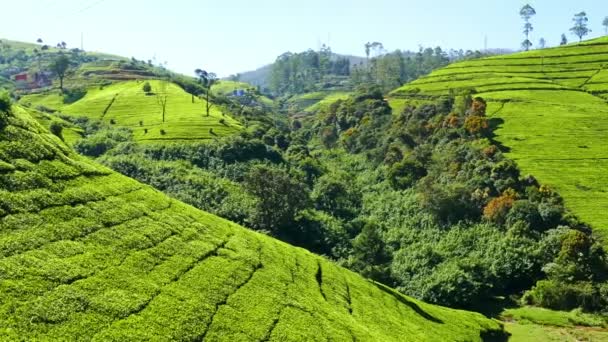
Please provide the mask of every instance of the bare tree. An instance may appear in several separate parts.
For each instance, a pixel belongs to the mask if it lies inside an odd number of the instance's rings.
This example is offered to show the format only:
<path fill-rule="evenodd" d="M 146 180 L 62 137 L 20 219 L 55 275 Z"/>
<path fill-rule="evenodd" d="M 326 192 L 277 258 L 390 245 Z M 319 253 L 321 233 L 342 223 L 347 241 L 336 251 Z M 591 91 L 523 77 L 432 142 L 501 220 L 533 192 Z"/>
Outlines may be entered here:
<path fill-rule="evenodd" d="M 210 110 L 214 104 L 210 100 L 211 90 L 212 86 L 219 83 L 220 81 L 216 74 L 200 69 L 196 69 L 195 72 L 199 80 L 200 84 L 204 87 L 206 91 L 205 98 L 206 116 L 210 116 Z"/>
<path fill-rule="evenodd" d="M 165 80 L 161 80 L 158 88 L 155 94 L 157 102 L 162 112 L 162 122 L 164 123 L 165 121 L 166 109 L 168 97 L 168 82 Z"/>

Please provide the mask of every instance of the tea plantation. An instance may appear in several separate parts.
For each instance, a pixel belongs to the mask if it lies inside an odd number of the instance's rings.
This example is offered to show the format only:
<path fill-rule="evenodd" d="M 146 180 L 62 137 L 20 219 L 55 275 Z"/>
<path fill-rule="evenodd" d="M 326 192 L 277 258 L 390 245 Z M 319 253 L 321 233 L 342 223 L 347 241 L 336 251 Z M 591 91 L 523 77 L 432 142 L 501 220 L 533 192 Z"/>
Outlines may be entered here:
<path fill-rule="evenodd" d="M 14 105 L 11 113 L 0 113 L 0 341 L 69 341 L 73 340 L 122 341 L 147 340 L 222 341 L 474 341 L 503 335 L 501 325 L 479 314 L 433 306 L 401 295 L 381 285 L 367 280 L 320 257 L 244 228 L 176 201 L 146 186 L 79 157 L 29 115 L 28 110 Z M 127 126 L 140 119 L 120 111 L 118 106 L 113 117 Z M 88 94 L 89 115 L 99 115 L 95 110 L 95 94 Z M 119 95 L 129 91 L 124 84 Z"/>
<path fill-rule="evenodd" d="M 72 104 L 63 104 L 63 97 L 57 93 L 48 93 L 27 95 L 22 98 L 20 102 L 35 108 L 40 107 L 57 110 L 65 114 L 86 117 L 112 123 L 118 126 L 132 128 L 135 139 L 142 142 L 165 141 L 204 140 L 233 134 L 241 130 L 242 126 L 236 121 L 216 107 L 212 107 L 209 116 L 206 115 L 204 100 L 192 96 L 173 83 L 167 83 L 165 90 L 161 85 L 161 81 L 155 80 L 148 81 L 151 86 L 151 91 L 148 95 L 142 90 L 145 81 L 133 81 L 120 82 L 104 87 L 93 87 L 88 89 L 85 96 Z M 167 98 L 165 120 L 163 123 L 162 110 L 158 103 L 157 94 L 166 94 Z"/>
<path fill-rule="evenodd" d="M 510 158 L 516 160 L 524 173 L 531 174 L 542 182 L 556 188 L 564 198 L 569 209 L 603 236 L 608 236 L 608 148 L 605 141 L 608 136 L 608 38 L 604 37 L 577 44 L 455 63 L 391 92 L 391 104 L 399 110 L 410 101 L 417 101 L 466 92 L 483 97 L 488 103 L 488 113 L 492 123 L 498 126 L 495 139 L 504 146 Z"/>

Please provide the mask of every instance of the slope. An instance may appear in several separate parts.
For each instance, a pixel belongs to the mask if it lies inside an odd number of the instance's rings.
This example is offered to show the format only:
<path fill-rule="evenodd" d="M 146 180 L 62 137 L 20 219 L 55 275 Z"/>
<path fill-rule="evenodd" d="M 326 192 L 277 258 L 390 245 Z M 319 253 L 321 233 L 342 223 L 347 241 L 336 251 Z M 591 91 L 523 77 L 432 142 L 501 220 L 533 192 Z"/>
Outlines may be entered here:
<path fill-rule="evenodd" d="M 543 183 L 553 186 L 562 194 L 569 209 L 603 235 L 608 233 L 608 151 L 606 144 L 608 128 L 608 38 L 604 37 L 579 44 L 455 63 L 398 89 L 391 93 L 391 102 L 393 106 L 401 108 L 409 101 L 417 101 L 471 90 L 488 101 L 488 111 L 494 124 L 499 125 L 495 139 L 507 149 L 509 157 L 517 161 L 524 173 L 532 174 Z"/>
<path fill-rule="evenodd" d="M 225 80 L 221 80 L 220 82 L 212 86 L 212 91 L 214 95 L 231 96 L 235 90 L 243 90 L 245 91 L 251 88 L 256 88 L 256 87 L 248 83 L 237 81 Z M 262 104 L 269 107 L 273 105 L 273 100 L 266 96 L 260 95 L 258 99 Z"/>
<path fill-rule="evenodd" d="M 99 119 L 132 129 L 136 140 L 145 142 L 150 141 L 159 141 L 202 140 L 211 139 L 217 136 L 225 136 L 238 132 L 242 127 L 237 121 L 224 114 L 216 107 L 211 108 L 210 116 L 206 116 L 205 101 L 192 96 L 173 83 L 168 83 L 163 92 L 160 81 L 150 80 L 152 94 L 146 94 L 142 89 L 144 82 L 140 81 L 119 82 L 105 87 L 93 87 L 88 89 L 84 97 L 72 104 L 64 104 L 62 96 L 57 93 L 48 93 L 22 96 L 21 103 L 34 107 L 40 106 L 59 111 L 66 114 L 88 117 L 94 119 Z M 162 119 L 162 111 L 154 93 L 167 93 L 167 103 L 164 123 Z"/>
<path fill-rule="evenodd" d="M 23 107 L 13 107 L 13 113 L 0 115 L 0 340 L 224 340 L 228 341 L 273 340 L 287 341 L 318 340 L 419 341 L 474 340 L 501 335 L 500 325 L 477 314 L 429 305 L 398 294 L 383 286 L 366 280 L 302 249 L 292 247 L 171 199 L 150 188 L 79 157 L 35 121 Z"/>

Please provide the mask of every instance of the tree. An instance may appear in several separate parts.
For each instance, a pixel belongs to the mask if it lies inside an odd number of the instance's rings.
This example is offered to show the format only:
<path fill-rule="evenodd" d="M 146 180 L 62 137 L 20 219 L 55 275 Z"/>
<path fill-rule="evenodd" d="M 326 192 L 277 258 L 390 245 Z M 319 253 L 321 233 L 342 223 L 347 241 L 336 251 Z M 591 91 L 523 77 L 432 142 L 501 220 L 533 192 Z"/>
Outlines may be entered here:
<path fill-rule="evenodd" d="M 540 38 L 539 43 L 539 47 L 540 49 L 544 49 L 546 45 L 546 42 L 544 38 Z"/>
<path fill-rule="evenodd" d="M 590 30 L 587 25 L 588 23 L 588 19 L 586 14 L 584 11 L 574 15 L 573 19 L 574 25 L 570 30 L 573 34 L 579 38 L 579 42 L 581 42 L 583 37 L 587 35 L 591 32 L 591 28 Z"/>
<path fill-rule="evenodd" d="M 606 17 L 605 17 L 602 23 L 602 24 L 605 28 L 605 34 L 608 35 L 608 16 Z"/>
<path fill-rule="evenodd" d="M 561 37 L 560 46 L 568 44 L 568 42 L 567 38 L 565 34 L 562 34 Z"/>
<path fill-rule="evenodd" d="M 210 110 L 214 105 L 210 102 L 210 98 L 211 90 L 212 86 L 219 83 L 219 78 L 217 78 L 216 74 L 200 69 L 196 69 L 195 72 L 198 78 L 201 85 L 205 88 L 206 92 L 205 96 L 206 108 L 206 116 L 210 116 Z"/>
<path fill-rule="evenodd" d="M 309 199 L 308 191 L 305 185 L 293 177 L 285 170 L 279 167 L 266 165 L 257 165 L 252 168 L 245 177 L 245 188 L 258 199 L 251 224 L 256 228 L 268 230 L 279 236 L 285 236 L 289 229 L 293 229 L 293 221 L 297 213 L 307 207 Z"/>
<path fill-rule="evenodd" d="M 369 64 L 369 58 L 371 50 L 372 43 L 368 42 L 363 46 L 365 47 L 365 51 L 367 62 L 368 66 Z"/>
<path fill-rule="evenodd" d="M 156 95 L 157 102 L 162 112 L 162 121 L 164 124 L 165 120 L 166 109 L 168 97 L 168 90 L 167 92 L 168 86 L 167 81 L 163 80 L 161 80 L 159 85 L 159 89 L 157 90 Z"/>
<path fill-rule="evenodd" d="M 143 91 L 147 94 L 151 93 L 152 89 L 152 88 L 149 82 L 146 81 L 143 86 Z"/>
<path fill-rule="evenodd" d="M 44 41 L 40 38 L 38 38 L 37 41 L 37 43 L 42 44 L 43 42 Z"/>
<path fill-rule="evenodd" d="M 534 8 L 528 4 L 527 4 L 520 9 L 520 15 L 525 22 L 523 31 L 526 37 L 522 44 L 522 46 L 527 52 L 532 45 L 529 39 L 529 34 L 533 31 L 533 27 L 530 21 L 531 17 L 537 14 Z"/>
<path fill-rule="evenodd" d="M 59 79 L 60 83 L 60 88 L 63 92 L 63 87 L 64 79 L 68 70 L 70 62 L 69 58 L 61 52 L 51 63 L 50 66 L 50 70 L 56 74 Z"/>

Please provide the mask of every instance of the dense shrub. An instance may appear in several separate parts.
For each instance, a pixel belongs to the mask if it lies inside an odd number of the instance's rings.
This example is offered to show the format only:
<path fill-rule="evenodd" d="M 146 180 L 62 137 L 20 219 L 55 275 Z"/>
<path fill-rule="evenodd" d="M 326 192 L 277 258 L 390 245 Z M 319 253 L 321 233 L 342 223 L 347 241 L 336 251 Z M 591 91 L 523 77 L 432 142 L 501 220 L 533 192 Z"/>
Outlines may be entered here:
<path fill-rule="evenodd" d="M 5 91 L 0 91 L 0 129 L 4 128 L 8 123 L 8 112 L 10 111 L 11 103 L 10 97 L 8 93 Z"/>
<path fill-rule="evenodd" d="M 63 140 L 63 126 L 60 122 L 54 121 L 53 120 L 50 124 L 49 129 L 51 133 Z"/>
<path fill-rule="evenodd" d="M 64 89 L 63 92 L 63 102 L 66 104 L 70 104 L 76 102 L 81 99 L 85 96 L 87 92 L 86 88 L 80 87 L 76 87 L 74 88 Z"/>
<path fill-rule="evenodd" d="M 152 88 L 149 82 L 147 81 L 146 81 L 143 86 L 142 89 L 146 94 L 150 94 L 152 90 Z"/>
<path fill-rule="evenodd" d="M 483 117 L 476 115 L 471 115 L 466 118 L 464 123 L 464 127 L 470 134 L 475 135 L 484 136 L 488 134 L 489 124 L 487 119 Z"/>
<path fill-rule="evenodd" d="M 591 282 L 587 282 L 565 283 L 554 280 L 541 280 L 529 291 L 525 294 L 521 301 L 528 305 L 536 305 L 557 310 L 570 310 L 578 308 L 588 311 L 603 310 L 608 303 L 608 298 L 602 293 L 598 287 Z"/>
<path fill-rule="evenodd" d="M 0 91 L 0 112 L 7 112 L 10 110 L 11 104 L 11 100 L 8 92 L 1 90 Z"/>
<path fill-rule="evenodd" d="M 494 198 L 484 207 L 483 212 L 484 218 L 497 223 L 504 223 L 507 215 L 515 202 L 517 198 L 516 192 L 512 189 L 507 189 L 501 196 Z"/>

